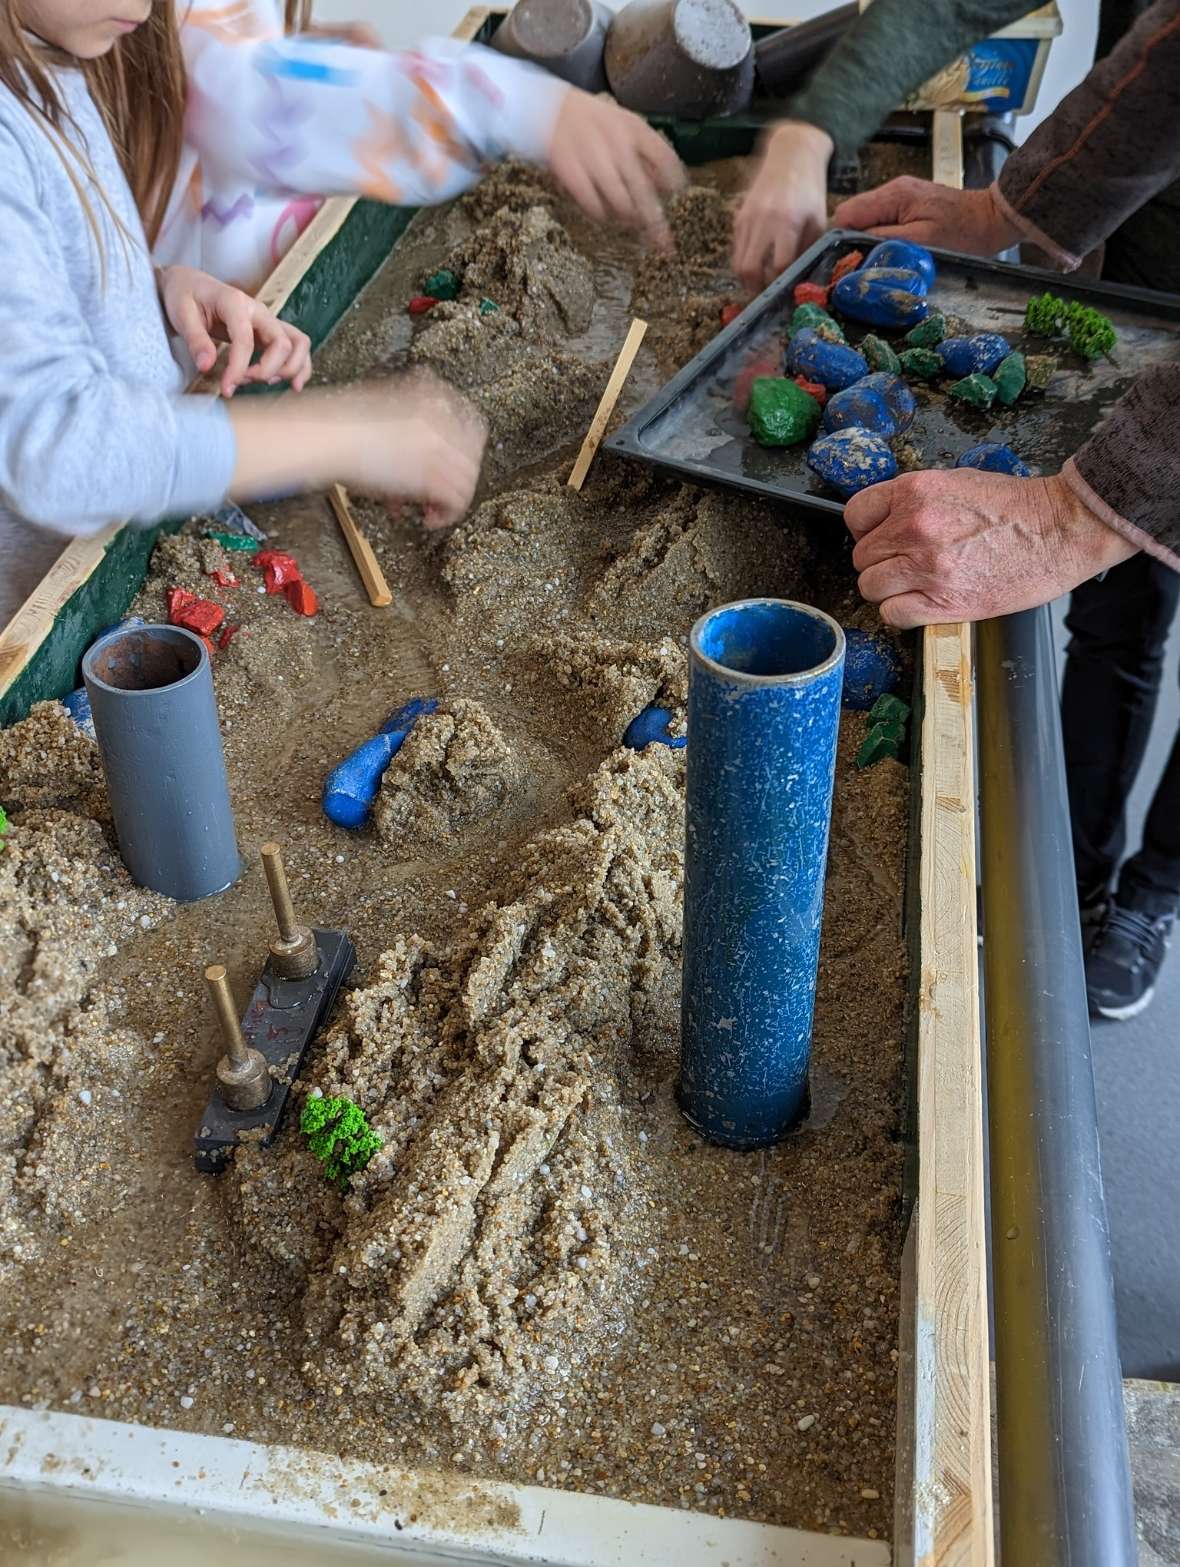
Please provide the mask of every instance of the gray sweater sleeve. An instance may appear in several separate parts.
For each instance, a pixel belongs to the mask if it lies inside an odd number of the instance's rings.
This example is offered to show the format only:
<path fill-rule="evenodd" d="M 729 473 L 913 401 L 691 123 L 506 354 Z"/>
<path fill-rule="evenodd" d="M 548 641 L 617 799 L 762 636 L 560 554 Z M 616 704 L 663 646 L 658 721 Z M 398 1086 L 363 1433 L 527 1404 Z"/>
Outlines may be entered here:
<path fill-rule="evenodd" d="M 39 526 L 65 534 L 93 533 L 113 521 L 129 519 L 142 523 L 213 507 L 225 498 L 235 459 L 235 439 L 226 410 L 213 399 L 171 393 L 113 373 L 96 343 L 69 278 L 53 222 L 38 198 L 36 179 L 24 151 L 5 127 L 0 130 L 0 504 Z M 153 291 L 144 300 L 144 311 L 160 311 Z M 117 253 L 107 260 L 111 268 L 124 264 Z"/>
<path fill-rule="evenodd" d="M 852 156 L 908 94 L 960 55 L 966 48 L 1029 13 L 1036 0 L 875 0 L 813 73 L 805 88 L 784 107 L 788 116 L 820 127 L 830 135 L 840 156 Z"/>

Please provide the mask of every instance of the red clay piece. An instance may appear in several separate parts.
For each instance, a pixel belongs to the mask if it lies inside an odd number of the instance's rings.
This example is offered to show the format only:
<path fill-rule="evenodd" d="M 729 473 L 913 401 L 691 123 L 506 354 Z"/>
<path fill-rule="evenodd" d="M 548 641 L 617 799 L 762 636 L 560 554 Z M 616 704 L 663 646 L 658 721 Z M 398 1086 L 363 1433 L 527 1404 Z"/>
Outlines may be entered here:
<path fill-rule="evenodd" d="M 410 299 L 407 306 L 407 312 L 413 317 L 424 315 L 433 309 L 440 302 L 437 298 L 427 295 L 417 295 Z"/>
<path fill-rule="evenodd" d="M 795 286 L 793 293 L 793 300 L 796 305 L 807 303 L 817 304 L 826 309 L 829 302 L 829 289 L 817 283 L 804 282 Z"/>
<path fill-rule="evenodd" d="M 299 580 L 289 583 L 286 589 L 287 602 L 299 615 L 314 616 L 318 610 L 318 598 L 310 584 L 301 578 Z"/>
<path fill-rule="evenodd" d="M 837 262 L 833 270 L 829 286 L 834 287 L 842 278 L 860 267 L 864 259 L 864 253 L 858 250 L 854 250 L 843 257 Z"/>
<path fill-rule="evenodd" d="M 727 305 L 720 311 L 720 323 L 723 328 L 729 325 L 742 311 L 744 307 L 742 304 L 734 302 Z"/>
<path fill-rule="evenodd" d="M 266 592 L 271 595 L 284 593 L 289 585 L 302 579 L 301 573 L 297 563 L 293 557 L 285 552 L 277 550 L 264 550 L 255 555 L 251 562 L 263 572 Z"/>
<path fill-rule="evenodd" d="M 221 625 L 225 617 L 224 609 L 212 601 L 201 598 L 187 590 L 179 588 L 168 589 L 167 598 L 169 620 L 171 624 L 190 630 L 204 639 Z"/>
<path fill-rule="evenodd" d="M 816 400 L 822 408 L 826 401 L 828 396 L 828 389 L 820 383 L 812 381 L 801 375 L 796 375 L 794 379 L 796 384 Z"/>

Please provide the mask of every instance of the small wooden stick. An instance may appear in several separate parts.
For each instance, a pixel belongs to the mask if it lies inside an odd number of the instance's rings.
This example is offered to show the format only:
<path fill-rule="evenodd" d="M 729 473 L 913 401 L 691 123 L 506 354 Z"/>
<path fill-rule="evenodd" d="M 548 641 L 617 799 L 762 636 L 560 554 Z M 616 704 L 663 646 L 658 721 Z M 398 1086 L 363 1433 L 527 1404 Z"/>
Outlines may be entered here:
<path fill-rule="evenodd" d="M 378 607 L 388 606 L 392 601 L 392 596 L 380 565 L 370 544 L 353 517 L 346 490 L 338 482 L 329 489 L 328 498 L 372 605 Z"/>
<path fill-rule="evenodd" d="M 570 487 L 580 492 L 591 465 L 603 438 L 609 421 L 647 329 L 647 322 L 636 317 L 632 323 L 567 482 Z"/>

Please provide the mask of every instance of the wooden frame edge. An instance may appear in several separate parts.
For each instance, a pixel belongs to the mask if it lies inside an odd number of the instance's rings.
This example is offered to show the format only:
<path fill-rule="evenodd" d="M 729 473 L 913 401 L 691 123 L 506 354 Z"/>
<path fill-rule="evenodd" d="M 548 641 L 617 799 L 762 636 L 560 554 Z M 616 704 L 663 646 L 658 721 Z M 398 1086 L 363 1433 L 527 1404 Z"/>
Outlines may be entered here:
<path fill-rule="evenodd" d="M 0 699 L 10 691 L 51 632 L 62 609 L 100 565 L 109 545 L 126 523 L 114 522 L 97 534 L 72 538 L 44 577 L 0 633 Z M 282 309 L 325 248 L 332 242 L 357 203 L 358 197 L 327 197 L 312 221 L 257 291 L 257 298 L 275 313 Z M 450 36 L 465 43 L 475 38 L 491 13 L 491 7 L 471 6 Z"/>

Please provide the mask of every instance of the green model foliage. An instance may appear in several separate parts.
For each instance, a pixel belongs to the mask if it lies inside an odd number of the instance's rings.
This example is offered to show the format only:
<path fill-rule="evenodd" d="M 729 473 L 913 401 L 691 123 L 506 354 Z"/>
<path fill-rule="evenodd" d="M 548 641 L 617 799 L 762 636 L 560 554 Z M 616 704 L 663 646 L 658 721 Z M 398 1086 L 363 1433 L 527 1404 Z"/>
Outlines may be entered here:
<path fill-rule="evenodd" d="M 1095 359 L 1109 353 L 1116 344 L 1116 333 L 1109 319 L 1093 308 L 1074 301 L 1067 303 L 1051 293 L 1031 297 L 1026 307 L 1025 324 L 1027 329 L 1035 335 L 1046 337 L 1068 336 L 1072 350 L 1086 359 Z"/>
<path fill-rule="evenodd" d="M 2 840 L 8 829 L 8 820 L 4 808 L 0 805 L 0 840 Z"/>
<path fill-rule="evenodd" d="M 323 1166 L 325 1175 L 345 1190 L 353 1175 L 364 1168 L 382 1144 L 382 1138 L 369 1127 L 363 1111 L 351 1101 L 342 1097 L 331 1096 L 307 1099 L 301 1116 L 300 1129 L 308 1139 L 310 1149 Z"/>

